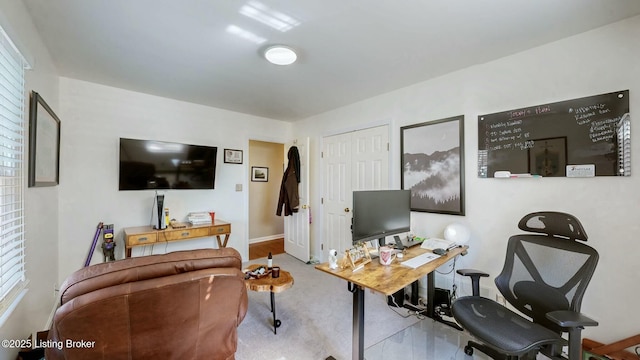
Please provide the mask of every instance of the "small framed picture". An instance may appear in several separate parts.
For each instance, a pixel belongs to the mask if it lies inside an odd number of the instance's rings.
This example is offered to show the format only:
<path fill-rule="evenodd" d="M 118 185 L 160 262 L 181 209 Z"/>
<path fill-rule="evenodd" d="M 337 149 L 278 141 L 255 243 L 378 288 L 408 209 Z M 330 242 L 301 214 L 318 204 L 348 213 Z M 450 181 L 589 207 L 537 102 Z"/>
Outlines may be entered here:
<path fill-rule="evenodd" d="M 262 167 L 252 166 L 251 171 L 251 181 L 256 182 L 268 182 L 268 175 L 269 169 L 266 167 Z"/>
<path fill-rule="evenodd" d="M 242 164 L 243 162 L 243 154 L 242 150 L 228 149 L 224 149 L 224 163 L 238 164 Z"/>

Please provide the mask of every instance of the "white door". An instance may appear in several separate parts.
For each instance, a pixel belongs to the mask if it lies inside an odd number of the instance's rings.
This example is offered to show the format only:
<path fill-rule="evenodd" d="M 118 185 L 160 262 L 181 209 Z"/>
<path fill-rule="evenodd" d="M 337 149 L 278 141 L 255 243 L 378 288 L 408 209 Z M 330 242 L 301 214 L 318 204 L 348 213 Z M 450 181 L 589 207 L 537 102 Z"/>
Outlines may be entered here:
<path fill-rule="evenodd" d="M 389 170 L 388 125 L 323 138 L 324 187 L 323 206 L 325 227 L 324 250 L 325 254 L 330 249 L 336 249 L 340 254 L 352 246 L 351 233 L 351 223 L 352 191 L 357 190 L 370 190 L 387 189 L 389 185 Z"/>
<path fill-rule="evenodd" d="M 310 228 L 309 224 L 310 220 L 309 187 L 309 168 L 308 164 L 309 154 L 309 137 L 301 140 L 295 140 L 291 143 L 285 145 L 285 160 L 288 165 L 287 155 L 291 146 L 297 146 L 300 157 L 300 182 L 298 185 L 300 201 L 299 211 L 290 216 L 284 216 L 284 238 L 285 252 L 295 257 L 304 262 L 310 261 Z"/>
<path fill-rule="evenodd" d="M 348 248 L 342 245 L 351 240 L 351 232 L 350 228 L 351 222 L 350 210 L 351 206 L 351 172 L 350 163 L 352 146 L 351 141 L 351 133 L 347 133 L 324 138 L 323 145 L 324 181 L 323 210 L 323 217 L 325 228 L 323 243 L 323 254 L 327 254 L 329 249 L 336 249 L 340 255 Z"/>

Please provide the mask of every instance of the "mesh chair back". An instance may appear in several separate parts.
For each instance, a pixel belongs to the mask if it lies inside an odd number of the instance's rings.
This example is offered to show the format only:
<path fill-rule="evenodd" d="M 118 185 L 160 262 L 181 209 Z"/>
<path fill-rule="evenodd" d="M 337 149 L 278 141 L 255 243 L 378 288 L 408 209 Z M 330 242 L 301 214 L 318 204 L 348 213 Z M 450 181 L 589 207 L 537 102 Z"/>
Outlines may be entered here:
<path fill-rule="evenodd" d="M 560 333 L 560 329 L 546 319 L 545 314 L 550 311 L 559 310 L 569 310 L 580 311 L 581 303 L 587 286 L 594 272 L 598 259 L 598 252 L 590 246 L 575 240 L 586 241 L 587 236 L 578 219 L 568 214 L 556 212 L 540 212 L 527 215 L 519 223 L 519 229 L 542 234 L 527 234 L 515 235 L 509 238 L 504 268 L 495 281 L 498 288 L 508 302 L 518 310 L 529 317 L 535 322 Z"/>

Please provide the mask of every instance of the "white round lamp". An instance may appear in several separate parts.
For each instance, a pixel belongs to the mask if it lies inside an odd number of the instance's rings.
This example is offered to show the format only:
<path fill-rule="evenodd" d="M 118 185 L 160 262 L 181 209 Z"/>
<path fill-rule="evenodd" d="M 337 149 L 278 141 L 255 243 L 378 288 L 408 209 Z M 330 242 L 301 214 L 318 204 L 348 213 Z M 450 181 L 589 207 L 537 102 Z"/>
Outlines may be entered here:
<path fill-rule="evenodd" d="M 452 223 L 447 225 L 444 231 L 444 239 L 455 242 L 458 245 L 464 245 L 469 241 L 470 237 L 470 232 L 469 228 L 465 225 L 460 223 Z"/>
<path fill-rule="evenodd" d="M 290 48 L 285 46 L 278 45 L 267 48 L 264 54 L 265 58 L 270 62 L 277 65 L 289 65 L 295 62 L 297 58 L 297 55 L 294 50 Z"/>

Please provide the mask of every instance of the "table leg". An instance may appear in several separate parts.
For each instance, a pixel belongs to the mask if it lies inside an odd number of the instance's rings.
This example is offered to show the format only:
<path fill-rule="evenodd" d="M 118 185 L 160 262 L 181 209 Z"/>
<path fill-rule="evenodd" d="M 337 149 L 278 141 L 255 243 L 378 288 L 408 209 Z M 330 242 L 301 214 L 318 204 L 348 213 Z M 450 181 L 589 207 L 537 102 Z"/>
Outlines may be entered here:
<path fill-rule="evenodd" d="M 281 321 L 277 319 L 276 314 L 275 299 L 275 295 L 273 291 L 270 292 L 271 300 L 271 311 L 273 315 L 274 330 L 274 334 L 277 334 L 277 328 L 281 326 Z"/>
<path fill-rule="evenodd" d="M 228 245 L 227 244 L 230 234 L 225 234 L 224 243 L 220 235 L 216 235 L 217 240 L 218 244 L 218 248 L 224 248 Z"/>
<path fill-rule="evenodd" d="M 364 360 L 364 317 L 365 297 L 364 289 L 357 285 L 348 282 L 348 290 L 353 293 L 353 319 L 352 342 L 352 360 Z"/>

